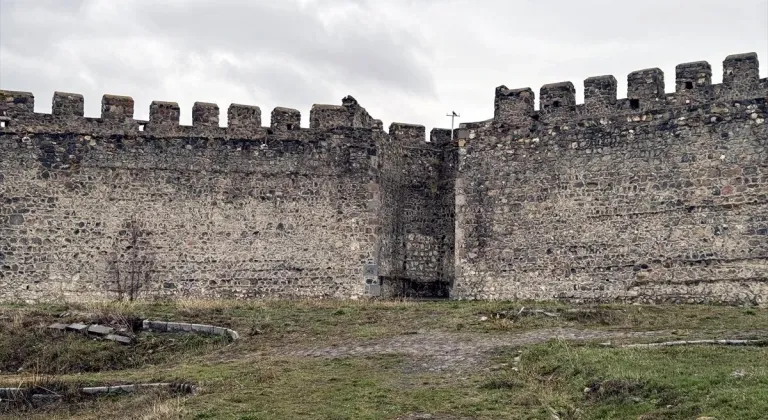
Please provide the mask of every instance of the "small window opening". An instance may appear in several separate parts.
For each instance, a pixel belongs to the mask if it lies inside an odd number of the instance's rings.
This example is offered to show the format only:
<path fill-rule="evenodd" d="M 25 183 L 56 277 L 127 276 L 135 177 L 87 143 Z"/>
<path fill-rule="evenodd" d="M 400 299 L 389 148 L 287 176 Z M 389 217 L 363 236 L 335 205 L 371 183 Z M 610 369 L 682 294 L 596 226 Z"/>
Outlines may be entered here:
<path fill-rule="evenodd" d="M 294 125 L 292 124 L 287 124 L 286 126 L 287 130 L 293 130 Z"/>
<path fill-rule="evenodd" d="M 630 99 L 630 105 L 631 109 L 639 109 L 640 107 L 640 103 L 639 99 Z"/>
<path fill-rule="evenodd" d="M 7 127 L 7 122 L 5 121 L 0 121 L 0 128 L 4 128 Z"/>
<path fill-rule="evenodd" d="M 552 107 L 557 108 L 561 106 L 561 105 L 560 101 L 556 101 L 558 100 L 554 101 L 553 100 Z"/>
<path fill-rule="evenodd" d="M 145 124 L 139 124 L 138 129 L 139 127 L 139 131 L 144 131 L 145 129 Z"/>
<path fill-rule="evenodd" d="M 692 81 L 689 81 L 685 82 L 685 89 L 689 90 L 692 89 L 693 89 L 693 83 Z"/>

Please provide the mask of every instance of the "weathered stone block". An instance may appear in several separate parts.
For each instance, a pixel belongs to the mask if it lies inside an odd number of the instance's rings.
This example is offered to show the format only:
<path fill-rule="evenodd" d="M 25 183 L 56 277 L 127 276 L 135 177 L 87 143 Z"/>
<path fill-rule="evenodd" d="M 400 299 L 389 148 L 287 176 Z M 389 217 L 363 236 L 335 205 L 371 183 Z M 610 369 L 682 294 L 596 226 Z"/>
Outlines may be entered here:
<path fill-rule="evenodd" d="M 757 54 L 753 52 L 749 53 L 730 55 L 723 61 L 723 84 L 730 88 L 738 90 L 748 91 L 756 88 L 759 80 L 759 64 Z"/>
<path fill-rule="evenodd" d="M 88 325 L 81 323 L 72 323 L 74 324 L 70 324 L 67 326 L 67 330 L 78 332 L 84 332 L 88 329 Z"/>
<path fill-rule="evenodd" d="M 389 128 L 389 135 L 396 141 L 419 144 L 426 142 L 426 128 L 422 125 L 417 125 L 401 123 L 392 123 Z"/>
<path fill-rule="evenodd" d="M 261 111 L 258 106 L 254 106 L 235 104 L 231 104 L 228 110 L 228 127 L 236 129 L 254 130 L 260 128 L 262 123 L 261 118 Z"/>
<path fill-rule="evenodd" d="M 450 129 L 433 128 L 430 132 L 430 143 L 437 145 L 446 145 L 451 143 L 452 139 L 452 133 Z"/>
<path fill-rule="evenodd" d="M 22 92 L 16 91 L 0 90 L 0 116 L 8 115 L 9 116 L 34 112 L 34 95 L 30 92 Z"/>
<path fill-rule="evenodd" d="M 503 85 L 496 88 L 494 103 L 494 122 L 500 123 L 516 124 L 528 120 L 534 111 L 535 95 L 531 88 L 513 89 L 509 89 Z"/>
<path fill-rule="evenodd" d="M 210 325 L 198 324 L 191 324 L 191 331 L 196 333 L 205 334 L 213 334 L 213 329 L 214 327 Z"/>
<path fill-rule="evenodd" d="M 663 98 L 665 93 L 664 76 L 663 71 L 658 68 L 651 68 L 633 72 L 628 75 L 628 89 L 627 94 L 629 99 L 646 100 L 654 100 Z"/>
<path fill-rule="evenodd" d="M 129 337 L 124 336 L 116 334 L 109 334 L 104 337 L 104 338 L 108 340 L 114 341 L 120 343 L 120 344 L 129 345 L 133 343 L 133 340 Z"/>
<path fill-rule="evenodd" d="M 102 96 L 101 116 L 102 120 L 112 122 L 122 123 L 132 120 L 134 115 L 134 102 L 133 98 L 127 96 L 109 95 L 107 94 Z"/>
<path fill-rule="evenodd" d="M 200 102 L 195 102 L 193 106 L 192 117 L 193 126 L 200 127 L 219 127 L 219 108 L 217 104 Z"/>
<path fill-rule="evenodd" d="M 571 107 L 576 104 L 575 93 L 575 86 L 570 82 L 561 82 L 542 86 L 540 90 L 540 110 L 545 111 L 554 111 L 563 108 Z"/>
<path fill-rule="evenodd" d="M 150 106 L 149 123 L 154 126 L 178 126 L 180 118 L 180 108 L 177 102 L 153 101 Z"/>
<path fill-rule="evenodd" d="M 341 127 L 351 127 L 351 116 L 352 116 L 344 106 L 326 105 L 322 105 L 314 104 L 310 111 L 310 128 L 315 129 L 322 129 L 326 130 Z"/>
<path fill-rule="evenodd" d="M 146 320 L 144 321 L 143 322 L 143 329 L 145 329 L 152 330 L 160 332 L 164 332 L 168 330 L 168 322 L 164 321 L 152 321 Z"/>
<path fill-rule="evenodd" d="M 100 325 L 90 325 L 87 330 L 88 333 L 98 335 L 105 336 L 112 333 L 114 330 L 114 328 L 104 326 Z"/>
<path fill-rule="evenodd" d="M 280 107 L 276 107 L 272 112 L 271 117 L 271 128 L 278 131 L 293 130 L 300 130 L 300 125 L 301 115 L 298 110 Z"/>
<path fill-rule="evenodd" d="M 611 75 L 606 75 L 602 76 L 596 76 L 585 79 L 584 84 L 585 89 L 584 94 L 585 106 L 590 107 L 600 107 L 613 106 L 617 100 L 617 81 L 615 77 Z"/>
<path fill-rule="evenodd" d="M 683 63 L 676 66 L 676 92 L 680 93 L 693 90 L 697 90 L 711 85 L 711 80 L 712 74 L 711 65 L 705 61 L 699 61 L 697 62 Z"/>
<path fill-rule="evenodd" d="M 82 95 L 78 94 L 62 92 L 55 92 L 53 97 L 52 110 L 53 115 L 64 117 L 84 117 L 84 99 Z"/>

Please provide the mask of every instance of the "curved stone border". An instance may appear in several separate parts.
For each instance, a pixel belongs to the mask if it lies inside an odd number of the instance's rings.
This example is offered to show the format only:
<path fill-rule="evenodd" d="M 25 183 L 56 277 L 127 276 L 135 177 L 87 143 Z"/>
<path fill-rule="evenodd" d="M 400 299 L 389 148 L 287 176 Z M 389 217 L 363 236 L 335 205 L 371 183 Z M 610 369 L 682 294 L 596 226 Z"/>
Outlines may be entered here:
<path fill-rule="evenodd" d="M 92 395 L 136 392 L 142 389 L 151 388 L 169 388 L 170 390 L 179 391 L 190 394 L 195 393 L 197 389 L 194 385 L 186 383 L 150 383 L 148 384 L 132 384 L 97 387 L 85 387 L 80 389 L 80 392 L 85 394 Z"/>
<path fill-rule="evenodd" d="M 715 340 L 699 340 L 677 341 L 673 341 L 653 343 L 640 343 L 620 345 L 615 346 L 610 343 L 601 343 L 601 345 L 605 347 L 624 348 L 646 348 L 665 347 L 691 345 L 715 345 L 738 346 L 764 346 L 768 345 L 768 339 L 756 339 L 752 340 L 732 339 L 719 339 Z"/>
<path fill-rule="evenodd" d="M 197 386 L 187 383 L 150 383 L 148 384 L 131 384 L 96 387 L 85 387 L 77 389 L 80 393 L 88 395 L 100 395 L 138 392 L 143 389 L 154 388 L 168 388 L 173 391 L 179 391 L 188 394 L 194 394 L 197 390 Z M 64 395 L 53 393 L 40 393 L 30 394 L 34 388 L 0 388 L 0 399 L 5 400 L 15 400 L 27 398 L 34 401 L 51 402 L 62 399 Z"/>
<path fill-rule="evenodd" d="M 239 340 L 239 335 L 235 330 L 211 325 L 160 321 L 144 320 L 142 324 L 142 329 L 160 332 L 192 332 L 213 335 L 228 336 L 232 341 Z"/>

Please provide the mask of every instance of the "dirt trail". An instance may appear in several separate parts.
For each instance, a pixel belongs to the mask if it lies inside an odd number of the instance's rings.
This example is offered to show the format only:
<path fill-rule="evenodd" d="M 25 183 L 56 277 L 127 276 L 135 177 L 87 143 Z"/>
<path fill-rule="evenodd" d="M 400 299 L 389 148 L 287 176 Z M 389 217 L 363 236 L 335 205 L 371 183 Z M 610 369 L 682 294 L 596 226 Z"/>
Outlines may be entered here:
<path fill-rule="evenodd" d="M 455 333 L 431 331 L 345 345 L 326 347 L 317 347 L 289 350 L 282 354 L 300 357 L 316 357 L 329 358 L 389 354 L 404 354 L 417 361 L 421 368 L 431 371 L 477 367 L 483 364 L 494 350 L 505 347 L 516 347 L 542 343 L 552 339 L 561 339 L 572 341 L 643 339 L 669 335 L 668 331 L 623 332 L 615 331 L 568 329 L 544 329 L 512 334 Z"/>

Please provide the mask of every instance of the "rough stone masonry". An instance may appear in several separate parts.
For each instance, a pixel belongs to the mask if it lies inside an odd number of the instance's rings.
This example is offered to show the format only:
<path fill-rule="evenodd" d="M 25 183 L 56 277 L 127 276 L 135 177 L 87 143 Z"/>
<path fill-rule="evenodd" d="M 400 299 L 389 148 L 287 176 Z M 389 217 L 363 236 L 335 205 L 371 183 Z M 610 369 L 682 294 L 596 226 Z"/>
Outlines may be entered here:
<path fill-rule="evenodd" d="M 228 109 L 228 127 L 220 127 L 218 105 L 199 102 L 192 107 L 193 126 L 180 125 L 178 103 L 153 101 L 148 122 L 135 119 L 132 98 L 105 94 L 100 118 L 84 117 L 84 97 L 70 93 L 54 92 L 51 114 L 36 113 L 31 93 L 0 90 L 0 300 L 92 300 L 137 294 L 146 297 L 314 297 L 415 296 L 485 299 L 533 298 L 541 300 L 707 302 L 767 304 L 768 300 L 768 137 L 765 121 L 768 80 L 759 78 L 756 54 L 727 56 L 721 84 L 712 84 L 711 67 L 705 62 L 681 64 L 676 69 L 675 93 L 665 93 L 664 74 L 658 69 L 641 70 L 628 75 L 628 99 L 616 99 L 617 81 L 613 76 L 591 77 L 584 81 L 585 104 L 576 104 L 574 85 L 567 81 L 541 87 L 538 111 L 533 90 L 497 87 L 493 120 L 463 124 L 455 131 L 434 129 L 427 138 L 424 126 L 395 123 L 386 131 L 350 96 L 340 106 L 314 105 L 310 112 L 310 128 L 300 128 L 300 111 L 277 107 L 271 113 L 271 127 L 262 127 L 259 107 L 233 104 Z"/>
<path fill-rule="evenodd" d="M 768 80 L 758 78 L 758 60 L 754 53 L 726 57 L 722 84 L 711 84 L 711 66 L 705 62 L 685 63 L 676 67 L 675 93 L 665 93 L 664 76 L 660 69 L 639 70 L 628 75 L 628 99 L 616 99 L 617 80 L 612 76 L 591 77 L 584 81 L 585 103 L 577 106 L 570 81 L 541 87 L 539 111 L 534 111 L 532 89 L 496 88 L 494 119 L 465 125 L 460 134 L 460 152 L 456 186 L 456 276 L 453 295 L 483 299 L 562 299 L 574 301 L 718 302 L 764 304 L 768 301 L 768 130 L 765 123 Z"/>

